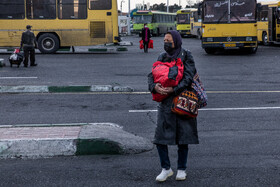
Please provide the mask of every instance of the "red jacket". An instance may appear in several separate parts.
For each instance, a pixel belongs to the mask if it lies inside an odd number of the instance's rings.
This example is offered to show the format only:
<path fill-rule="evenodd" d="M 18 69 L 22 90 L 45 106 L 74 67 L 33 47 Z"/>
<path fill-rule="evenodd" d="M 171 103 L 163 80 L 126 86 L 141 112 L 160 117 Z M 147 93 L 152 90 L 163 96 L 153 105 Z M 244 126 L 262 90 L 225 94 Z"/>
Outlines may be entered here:
<path fill-rule="evenodd" d="M 153 64 L 152 72 L 155 84 L 156 83 L 162 83 L 160 84 L 164 87 L 173 87 L 178 85 L 183 76 L 184 68 L 182 60 L 179 57 L 176 62 L 175 60 L 174 60 L 170 62 L 164 62 L 158 61 Z M 158 93 L 152 93 L 153 97 L 153 100 L 160 102 L 167 97 L 169 96 L 167 95 L 162 95 Z"/>

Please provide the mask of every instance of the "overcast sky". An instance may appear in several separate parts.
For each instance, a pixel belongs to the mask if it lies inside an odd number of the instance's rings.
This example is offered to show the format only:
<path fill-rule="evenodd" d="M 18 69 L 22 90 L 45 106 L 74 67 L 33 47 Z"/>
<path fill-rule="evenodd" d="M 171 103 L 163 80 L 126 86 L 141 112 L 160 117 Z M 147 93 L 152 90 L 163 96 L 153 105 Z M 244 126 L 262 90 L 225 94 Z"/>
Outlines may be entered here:
<path fill-rule="evenodd" d="M 143 4 L 143 1 L 145 4 L 149 2 L 151 4 L 149 5 L 164 3 L 167 5 L 167 0 L 130 0 L 130 6 L 131 10 L 134 9 L 136 4 Z M 121 1 L 123 1 L 122 6 L 122 11 L 124 12 L 128 12 L 128 4 L 129 0 L 118 0 L 118 6 L 120 11 L 121 9 Z M 187 4 L 187 1 L 189 0 L 169 0 L 169 5 L 171 5 L 175 4 L 175 3 L 179 5 L 179 2 L 181 2 L 181 6 L 184 8 Z M 268 1 L 272 1 L 270 0 L 256 0 L 259 2 Z M 193 0 L 191 1 L 195 1 L 197 0 Z"/>

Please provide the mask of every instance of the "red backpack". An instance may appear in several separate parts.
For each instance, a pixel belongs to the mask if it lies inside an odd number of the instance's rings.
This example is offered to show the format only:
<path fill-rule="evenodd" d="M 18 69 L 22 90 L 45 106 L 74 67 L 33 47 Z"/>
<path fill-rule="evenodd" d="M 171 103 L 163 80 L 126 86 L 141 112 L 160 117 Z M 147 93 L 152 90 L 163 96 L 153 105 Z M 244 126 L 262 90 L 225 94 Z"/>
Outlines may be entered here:
<path fill-rule="evenodd" d="M 153 64 L 152 72 L 155 84 L 156 83 L 162 83 L 160 84 L 164 87 L 172 87 L 177 86 L 181 79 L 182 79 L 184 70 L 183 62 L 182 62 L 181 58 L 177 58 L 176 62 L 174 59 L 172 62 L 164 62 L 158 61 Z M 167 95 L 162 95 L 159 93 L 152 93 L 153 99 L 155 101 L 160 102 L 169 96 Z"/>

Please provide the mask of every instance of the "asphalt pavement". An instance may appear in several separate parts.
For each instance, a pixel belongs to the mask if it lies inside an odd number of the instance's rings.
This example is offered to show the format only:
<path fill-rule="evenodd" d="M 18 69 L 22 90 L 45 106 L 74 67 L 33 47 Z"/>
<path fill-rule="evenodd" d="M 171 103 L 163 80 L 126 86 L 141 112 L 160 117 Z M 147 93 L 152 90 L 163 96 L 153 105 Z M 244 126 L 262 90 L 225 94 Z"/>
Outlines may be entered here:
<path fill-rule="evenodd" d="M 199 110 L 198 125 L 200 145 L 190 146 L 188 165 L 188 176 L 185 182 L 177 182 L 173 177 L 163 184 L 155 183 L 155 177 L 160 171 L 159 161 L 155 148 L 139 154 L 109 155 L 70 156 L 30 159 L 21 158 L 0 160 L 0 186 L 175 186 L 280 186 L 279 127 L 280 93 L 279 82 L 279 46 L 260 46 L 257 53 L 253 55 L 244 54 L 239 51 L 229 51 L 215 55 L 207 55 L 201 48 L 199 40 L 192 38 L 183 38 L 183 46 L 192 51 L 198 71 L 208 93 L 209 103 L 207 107 Z M 78 124 L 107 123 L 120 125 L 123 131 L 131 137 L 135 136 L 151 142 L 156 124 L 157 103 L 152 101 L 147 89 L 147 80 L 146 75 L 150 72 L 152 64 L 162 50 L 163 42 L 163 37 L 154 38 L 155 47 L 146 54 L 138 49 L 138 37 L 132 36 L 123 39 L 133 42 L 133 46 L 128 47 L 128 51 L 114 53 L 92 54 L 69 54 L 37 55 L 38 67 L 23 68 L 9 67 L 0 68 L 0 86 L 40 86 L 55 87 L 82 86 L 86 87 L 101 86 L 131 88 L 131 91 L 102 91 L 98 90 L 82 91 L 76 91 L 21 93 L 0 93 L 0 124 L 2 129 L 16 127 L 21 129 L 20 125 L 28 125 L 34 127 L 34 132 L 38 126 L 61 124 Z M 177 154 L 176 147 L 171 147 L 170 155 L 172 167 L 175 171 Z M 9 54 L 0 54 L 1 58 L 7 58 Z"/>

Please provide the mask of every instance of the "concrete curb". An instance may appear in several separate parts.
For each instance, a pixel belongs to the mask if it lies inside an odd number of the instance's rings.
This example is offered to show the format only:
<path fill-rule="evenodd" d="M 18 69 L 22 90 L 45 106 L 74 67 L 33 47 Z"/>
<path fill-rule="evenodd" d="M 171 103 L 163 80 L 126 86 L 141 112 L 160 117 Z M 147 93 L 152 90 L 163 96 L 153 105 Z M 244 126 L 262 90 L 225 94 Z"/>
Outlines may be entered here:
<path fill-rule="evenodd" d="M 127 45 L 128 46 L 132 46 L 133 44 L 132 42 L 128 41 L 123 41 L 125 42 L 121 42 L 117 45 L 112 43 L 110 44 L 101 45 L 91 46 L 77 46 L 73 48 L 71 47 L 64 47 L 59 49 L 56 53 L 115 53 L 124 51 L 128 51 Z M 10 48 L 0 48 L 0 53 L 2 53 L 6 54 L 6 53 L 10 54 L 18 47 L 14 47 Z M 37 49 L 35 49 L 35 53 L 42 53 Z"/>
<path fill-rule="evenodd" d="M 0 93 L 52 93 L 71 92 L 132 92 L 135 90 L 134 89 L 128 86 L 121 86 L 101 85 L 81 86 L 35 86 L 25 85 L 27 86 L 21 85 L 23 86 L 0 86 Z"/>
<path fill-rule="evenodd" d="M 36 127 L 36 131 L 39 132 L 40 128 L 44 131 L 48 128 L 56 128 L 54 131 L 61 127 L 68 128 L 71 134 L 71 128 L 80 129 L 79 134 L 74 138 L 28 138 L 25 133 L 22 139 L 10 138 L 11 139 L 0 138 L 0 159 L 13 158 L 41 158 L 57 156 L 91 155 L 100 154 L 134 154 L 148 151 L 153 149 L 153 144 L 148 140 L 124 131 L 122 127 L 113 123 L 83 123 L 79 124 L 56 124 L 40 124 L 40 126 L 34 125 L 24 125 L 2 126 L 1 130 L 7 132 L 7 133 L 22 132 L 24 126 L 26 131 Z"/>

